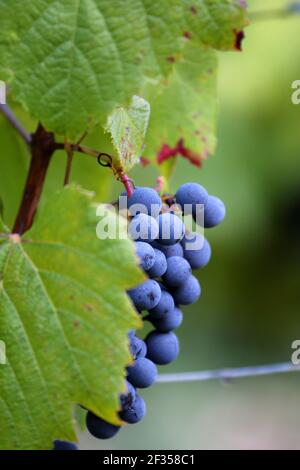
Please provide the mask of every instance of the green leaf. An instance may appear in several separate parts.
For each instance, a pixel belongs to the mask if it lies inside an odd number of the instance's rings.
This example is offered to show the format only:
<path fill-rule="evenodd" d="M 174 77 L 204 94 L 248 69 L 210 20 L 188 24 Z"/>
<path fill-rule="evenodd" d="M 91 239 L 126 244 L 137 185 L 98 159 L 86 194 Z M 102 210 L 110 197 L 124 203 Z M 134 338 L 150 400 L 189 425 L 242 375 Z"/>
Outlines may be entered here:
<path fill-rule="evenodd" d="M 147 136 L 145 156 L 156 164 L 160 151 L 165 144 L 174 149 L 181 139 L 186 152 L 185 157 L 197 166 L 210 154 L 214 152 L 216 142 L 215 133 L 215 127 L 217 111 L 217 59 L 215 51 L 205 48 L 200 49 L 191 43 L 186 47 L 183 60 L 176 64 L 169 83 L 159 95 L 152 99 L 151 118 Z M 160 173 L 170 177 L 175 161 L 174 157 L 163 164 Z"/>
<path fill-rule="evenodd" d="M 98 221 L 91 195 L 70 185 L 54 195 L 41 210 L 34 226 L 20 242 L 14 235 L 0 241 L 0 338 L 6 343 L 7 365 L 0 366 L 0 406 L 2 439 L 0 443 L 1 449 L 49 449 L 54 438 L 74 441 L 76 437 L 73 425 L 73 408 L 76 403 L 82 404 L 107 420 L 116 423 L 120 422 L 116 413 L 119 406 L 118 395 L 124 388 L 125 366 L 131 362 L 127 338 L 127 330 L 138 327 L 141 323 L 124 291 L 142 281 L 143 277 L 136 264 L 132 242 L 127 239 L 109 240 L 98 240 L 95 230 Z M 106 215 L 110 222 L 116 223 L 116 215 L 109 210 Z M 120 220 L 121 234 L 125 233 L 124 221 Z"/>
<path fill-rule="evenodd" d="M 176 62 L 181 60 L 186 43 L 186 35 L 196 45 L 209 48 L 231 49 L 235 46 L 237 32 L 245 25 L 244 11 L 239 0 L 113 0 L 65 0 L 57 3 L 52 0 L 0 0 L 0 74 L 10 82 L 12 94 L 32 116 L 41 121 L 47 129 L 72 137 L 98 122 L 104 125 L 108 116 L 116 106 L 126 106 L 133 95 L 140 95 L 146 82 L 153 81 L 159 86 L 170 74 Z"/>
<path fill-rule="evenodd" d="M 126 171 L 130 170 L 139 160 L 143 151 L 144 142 L 149 120 L 150 112 L 150 107 L 148 102 L 142 98 L 134 96 L 132 100 L 131 105 L 128 109 L 121 107 L 116 108 L 113 113 L 109 116 L 106 129 L 111 135 L 113 144 L 117 151 L 117 155 L 113 157 L 113 167 L 118 170 L 119 169 Z"/>

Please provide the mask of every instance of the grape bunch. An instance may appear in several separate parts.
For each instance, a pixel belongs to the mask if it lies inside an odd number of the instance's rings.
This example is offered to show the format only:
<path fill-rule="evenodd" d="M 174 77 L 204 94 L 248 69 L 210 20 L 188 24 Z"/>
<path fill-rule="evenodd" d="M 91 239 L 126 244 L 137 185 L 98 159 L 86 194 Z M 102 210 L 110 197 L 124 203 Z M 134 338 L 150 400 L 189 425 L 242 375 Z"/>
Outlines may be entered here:
<path fill-rule="evenodd" d="M 225 218 L 225 207 L 222 201 L 215 196 L 209 195 L 203 187 L 195 183 L 186 183 L 179 188 L 175 197 L 168 195 L 160 196 L 155 190 L 145 187 L 136 187 L 131 197 L 126 200 L 126 211 L 128 219 L 128 233 L 135 242 L 136 253 L 141 267 L 149 278 L 143 283 L 127 292 L 139 315 L 147 311 L 144 319 L 150 322 L 154 328 L 143 341 L 133 331 L 129 332 L 130 349 L 134 362 L 127 369 L 126 392 L 120 396 L 120 417 L 124 422 L 133 424 L 139 422 L 146 414 L 146 403 L 137 390 L 151 386 L 157 378 L 157 365 L 169 364 L 176 359 L 179 353 L 179 341 L 173 330 L 179 327 L 183 319 L 183 315 L 180 306 L 192 304 L 197 301 L 201 293 L 200 285 L 192 270 L 204 267 L 210 261 L 211 249 L 209 242 L 199 233 L 190 233 L 186 230 L 181 216 L 191 215 L 196 222 L 208 229 L 217 225 Z M 97 438 L 106 439 L 115 436 L 120 428 L 100 418 L 88 411 L 86 421 L 89 432 Z M 202 214 L 200 222 L 196 216 Z"/>

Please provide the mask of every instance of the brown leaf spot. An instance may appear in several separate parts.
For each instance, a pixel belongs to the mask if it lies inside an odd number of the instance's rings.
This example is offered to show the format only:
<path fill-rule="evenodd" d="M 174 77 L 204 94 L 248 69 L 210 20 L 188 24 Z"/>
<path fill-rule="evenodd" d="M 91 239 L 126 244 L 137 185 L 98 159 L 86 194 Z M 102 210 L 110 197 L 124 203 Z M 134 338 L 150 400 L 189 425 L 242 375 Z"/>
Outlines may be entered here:
<path fill-rule="evenodd" d="M 87 311 L 93 311 L 93 306 L 90 304 L 85 304 L 84 307 Z"/>
<path fill-rule="evenodd" d="M 234 30 L 235 38 L 234 48 L 239 51 L 243 50 L 242 49 L 242 42 L 245 37 L 245 35 L 243 30 L 239 31 Z"/>
<path fill-rule="evenodd" d="M 190 32 L 186 31 L 183 33 L 184 38 L 186 39 L 190 39 L 191 37 L 191 36 Z"/>
<path fill-rule="evenodd" d="M 197 9 L 195 5 L 192 5 L 190 8 L 191 13 L 195 15 L 197 14 Z"/>
<path fill-rule="evenodd" d="M 168 62 L 173 63 L 175 62 L 175 57 L 173 56 L 168 56 L 167 59 Z"/>
<path fill-rule="evenodd" d="M 78 320 L 74 320 L 73 322 L 73 326 L 76 328 L 78 328 L 80 324 Z"/>

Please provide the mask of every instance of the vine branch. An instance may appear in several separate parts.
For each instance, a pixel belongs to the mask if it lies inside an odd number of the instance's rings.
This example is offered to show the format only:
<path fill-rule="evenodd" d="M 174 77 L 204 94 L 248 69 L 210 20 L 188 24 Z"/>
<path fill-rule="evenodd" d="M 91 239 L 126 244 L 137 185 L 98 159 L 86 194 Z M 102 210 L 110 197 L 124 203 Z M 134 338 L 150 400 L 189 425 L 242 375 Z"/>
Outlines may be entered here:
<path fill-rule="evenodd" d="M 23 140 L 29 147 L 31 144 L 32 139 L 30 134 L 29 134 L 18 120 L 14 114 L 11 110 L 8 105 L 2 104 L 0 104 L 0 110 L 6 118 L 8 121 L 17 132 Z"/>
<path fill-rule="evenodd" d="M 21 235 L 31 227 L 38 205 L 41 195 L 46 175 L 51 158 L 56 149 L 56 145 L 53 133 L 46 131 L 41 124 L 39 124 L 36 131 L 32 136 L 31 143 L 31 161 L 24 189 L 22 199 L 12 232 Z"/>
<path fill-rule="evenodd" d="M 27 145 L 30 146 L 32 142 L 32 135 L 26 131 L 26 130 L 18 120 L 8 105 L 0 104 L 0 110 L 12 126 L 22 138 Z M 83 145 L 81 145 L 81 141 L 86 137 L 87 133 L 85 132 L 81 138 L 77 143 L 72 143 L 68 144 L 68 147 L 71 151 L 80 153 L 96 158 L 102 153 L 97 150 Z M 53 140 L 52 144 L 54 150 L 62 150 L 66 149 L 65 143 L 61 142 L 56 142 Z"/>
<path fill-rule="evenodd" d="M 212 370 L 192 372 L 160 374 L 157 379 L 156 383 L 168 383 L 185 382 L 204 381 L 213 380 L 230 381 L 239 378 L 263 376 L 285 373 L 300 372 L 300 365 L 294 365 L 289 362 L 285 363 L 271 364 L 269 365 L 253 366 L 238 368 L 229 368 L 217 370 Z"/>

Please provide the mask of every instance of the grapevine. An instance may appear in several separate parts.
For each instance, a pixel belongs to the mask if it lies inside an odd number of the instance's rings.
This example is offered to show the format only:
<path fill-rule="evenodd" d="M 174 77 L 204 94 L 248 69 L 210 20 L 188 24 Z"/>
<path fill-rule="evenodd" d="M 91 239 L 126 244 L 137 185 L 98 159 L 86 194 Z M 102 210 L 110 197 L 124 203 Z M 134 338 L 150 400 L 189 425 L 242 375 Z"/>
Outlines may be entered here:
<path fill-rule="evenodd" d="M 218 102 L 218 62 L 224 51 L 233 51 L 237 62 L 248 39 L 245 29 L 249 21 L 270 23 L 299 16 L 299 1 L 267 10 L 263 8 L 248 13 L 245 0 L 131 0 L 115 3 L 111 0 L 82 0 L 78 2 L 43 0 L 0 0 L 0 293 L 0 380 L 1 450 L 79 450 L 80 430 L 98 439 L 108 439 L 126 434 L 126 425 L 139 423 L 154 412 L 143 391 L 155 384 L 217 380 L 227 382 L 241 378 L 299 371 L 298 352 L 300 340 L 292 339 L 291 361 L 275 364 L 229 368 L 210 370 L 169 372 L 167 367 L 179 357 L 183 342 L 178 332 L 185 316 L 185 308 L 199 301 L 205 278 L 200 276 L 218 248 L 205 232 L 222 223 L 227 213 L 227 228 L 234 227 L 234 198 L 242 200 L 241 211 L 245 213 L 247 188 L 240 184 L 241 190 L 232 196 L 231 182 L 236 175 L 232 161 L 239 152 L 236 139 L 225 139 L 222 174 L 208 174 L 207 159 L 216 152 Z M 248 99 L 249 93 L 236 90 L 244 80 L 230 69 L 230 81 L 226 74 L 220 88 L 230 86 L 239 98 Z M 290 203 L 285 230 L 296 229 L 294 209 Z M 201 184 L 211 177 L 209 186 L 225 196 L 226 204 Z M 260 177 L 251 183 L 251 200 L 259 196 Z M 281 292 L 287 292 L 294 280 L 281 276 Z M 230 161 L 226 152 L 227 140 L 237 149 Z M 276 149 L 281 149 L 281 142 L 274 143 L 274 175 L 276 163 Z M 243 138 L 248 121 L 238 123 Z M 253 219 L 244 217 L 244 233 Z M 293 135 L 289 128 L 287 140 L 283 134 L 282 145 Z M 286 53 L 283 71 L 289 73 Z M 147 421 L 142 421 L 140 431 L 146 430 Z M 107 236 L 106 227 L 112 228 L 112 236 Z M 222 273 L 222 260 L 215 260 Z M 254 101 L 249 114 L 256 113 Z M 232 106 L 233 117 L 240 115 Z M 257 72 L 257 91 L 261 81 Z"/>

